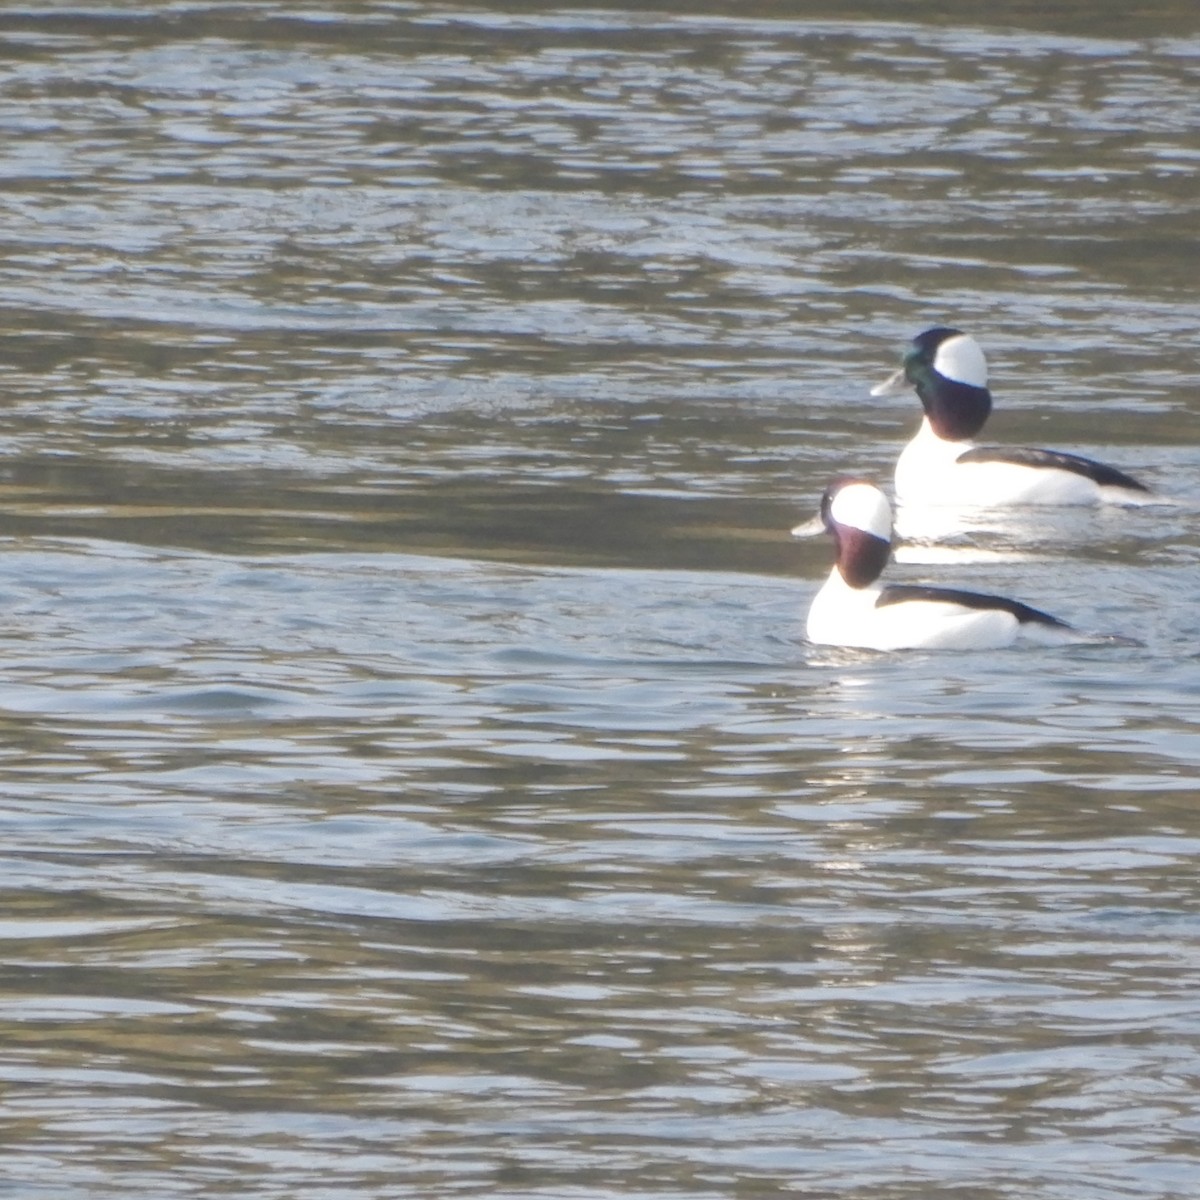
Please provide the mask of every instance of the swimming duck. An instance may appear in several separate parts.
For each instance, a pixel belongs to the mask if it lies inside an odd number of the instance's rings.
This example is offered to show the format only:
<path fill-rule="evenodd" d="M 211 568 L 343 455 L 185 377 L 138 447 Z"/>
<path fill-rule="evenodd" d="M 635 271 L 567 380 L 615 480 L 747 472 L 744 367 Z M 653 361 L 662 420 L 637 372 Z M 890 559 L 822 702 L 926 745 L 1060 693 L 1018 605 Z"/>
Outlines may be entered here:
<path fill-rule="evenodd" d="M 837 558 L 828 579 L 814 598 L 808 615 L 806 631 L 810 641 L 821 644 L 888 650 L 920 648 L 939 649 L 987 649 L 1007 646 L 1020 637 L 1042 642 L 1114 641 L 1129 644 L 1127 639 L 1084 634 L 1060 619 L 1018 601 L 992 595 L 926 585 L 881 585 L 878 581 L 891 554 L 892 510 L 883 492 L 868 480 L 846 477 L 835 480 L 824 492 L 818 516 L 790 531 L 800 538 L 826 532 L 834 537 Z"/>
<path fill-rule="evenodd" d="M 1129 505 L 1155 503 L 1157 498 L 1139 481 L 1111 466 L 1076 455 L 1042 449 L 976 445 L 972 438 L 981 431 L 992 409 L 985 356 L 973 337 L 954 328 L 934 327 L 914 337 L 899 370 L 871 391 L 872 396 L 894 395 L 914 387 L 926 413 L 916 435 L 901 452 L 894 475 L 897 504 L 988 506 L 1009 505 L 1093 505 L 1105 502 Z"/>

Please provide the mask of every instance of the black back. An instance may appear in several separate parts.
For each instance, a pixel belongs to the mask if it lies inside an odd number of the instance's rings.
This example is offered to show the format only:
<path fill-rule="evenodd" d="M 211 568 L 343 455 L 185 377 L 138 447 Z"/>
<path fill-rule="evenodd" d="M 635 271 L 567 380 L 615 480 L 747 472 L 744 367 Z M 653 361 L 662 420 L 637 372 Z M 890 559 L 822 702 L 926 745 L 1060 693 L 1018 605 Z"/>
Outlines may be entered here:
<path fill-rule="evenodd" d="M 1051 615 L 1015 600 L 993 595 L 935 586 L 899 584 L 886 586 L 876 601 L 876 607 L 913 601 L 930 601 L 950 603 L 973 609 L 1003 611 L 1011 614 L 1021 623 L 1032 623 L 1065 629 L 1072 628 L 1067 623 Z"/>
<path fill-rule="evenodd" d="M 1037 468 L 1058 469 L 1089 478 L 1101 486 L 1121 487 L 1142 492 L 1149 492 L 1149 488 L 1114 467 L 1073 454 L 1034 448 L 984 446 L 972 448 L 959 455 L 956 461 L 960 463 L 1000 462 Z"/>

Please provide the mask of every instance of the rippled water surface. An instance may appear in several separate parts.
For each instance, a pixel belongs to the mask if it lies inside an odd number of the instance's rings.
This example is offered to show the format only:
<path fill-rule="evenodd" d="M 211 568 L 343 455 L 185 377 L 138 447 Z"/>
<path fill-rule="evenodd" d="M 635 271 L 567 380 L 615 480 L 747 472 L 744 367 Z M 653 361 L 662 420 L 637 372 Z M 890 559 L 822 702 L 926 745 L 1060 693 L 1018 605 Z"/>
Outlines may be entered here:
<path fill-rule="evenodd" d="M 1197 332 L 1200 327 L 1200 15 L 1192 4 L 924 5 L 609 5 L 335 3 L 38 5 L 0 10 L 0 598 L 0 1136 L 0 1193 L 15 1197 L 580 1197 L 1143 1200 L 1193 1196 L 1200 1171 L 1200 740 Z M 802 616 L 830 561 L 828 545 L 788 541 L 833 474 L 888 475 L 916 403 L 868 396 L 915 331 L 946 321 L 974 331 L 992 359 L 995 440 L 1076 448 L 1143 477 L 1175 507 L 1043 514 L 902 550 L 892 573 L 1017 594 L 1088 628 L 1138 635 L 1145 645 L 883 656 L 807 646 Z"/>

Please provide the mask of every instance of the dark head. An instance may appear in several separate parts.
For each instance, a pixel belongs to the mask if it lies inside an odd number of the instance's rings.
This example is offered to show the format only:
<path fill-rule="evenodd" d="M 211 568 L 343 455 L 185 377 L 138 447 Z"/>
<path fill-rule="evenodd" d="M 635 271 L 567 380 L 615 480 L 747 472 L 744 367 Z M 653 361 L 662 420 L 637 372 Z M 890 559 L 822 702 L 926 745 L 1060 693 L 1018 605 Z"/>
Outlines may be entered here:
<path fill-rule="evenodd" d="M 822 496 L 819 516 L 793 529 L 793 536 L 802 537 L 827 532 L 833 535 L 837 550 L 836 565 L 844 581 L 853 588 L 867 587 L 878 579 L 889 559 L 892 524 L 891 507 L 886 497 L 873 483 L 859 478 L 841 477 L 831 483 Z"/>
<path fill-rule="evenodd" d="M 901 369 L 886 381 L 872 390 L 872 395 L 894 394 L 910 386 L 916 390 L 933 430 L 938 436 L 950 441 L 961 441 L 975 436 L 983 427 L 991 411 L 991 399 L 987 384 L 987 365 L 982 350 L 971 336 L 953 328 L 935 326 L 914 338 L 903 358 Z"/>

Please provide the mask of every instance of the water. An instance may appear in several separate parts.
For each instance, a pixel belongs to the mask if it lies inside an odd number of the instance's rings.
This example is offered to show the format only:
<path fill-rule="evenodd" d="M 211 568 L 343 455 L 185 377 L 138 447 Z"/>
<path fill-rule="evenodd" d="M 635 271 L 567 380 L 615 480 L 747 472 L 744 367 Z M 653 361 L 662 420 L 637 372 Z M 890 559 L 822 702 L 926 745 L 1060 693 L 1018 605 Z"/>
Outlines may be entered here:
<path fill-rule="evenodd" d="M 1200 1154 L 1200 964 L 1195 377 L 1199 23 L 1191 5 L 1067 4 L 996 18 L 992 5 L 830 7 L 340 3 L 318 6 L 51 4 L 0 13 L 3 424 L 0 428 L 0 830 L 0 1194 L 23 1197 L 750 1197 L 1157 1200 L 1192 1195 Z M 851 469 L 886 479 L 914 406 L 867 396 L 917 330 L 947 320 L 974 331 L 990 354 L 997 402 L 990 437 L 1094 452 L 1180 501 L 1171 509 L 1062 514 L 905 549 L 892 574 L 1013 593 L 1091 629 L 1140 634 L 1147 645 L 884 656 L 808 647 L 802 615 L 829 562 L 829 546 L 787 540 L 832 475 Z"/>

